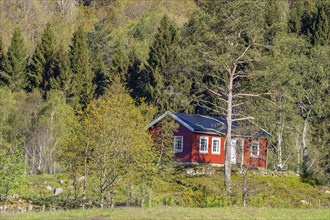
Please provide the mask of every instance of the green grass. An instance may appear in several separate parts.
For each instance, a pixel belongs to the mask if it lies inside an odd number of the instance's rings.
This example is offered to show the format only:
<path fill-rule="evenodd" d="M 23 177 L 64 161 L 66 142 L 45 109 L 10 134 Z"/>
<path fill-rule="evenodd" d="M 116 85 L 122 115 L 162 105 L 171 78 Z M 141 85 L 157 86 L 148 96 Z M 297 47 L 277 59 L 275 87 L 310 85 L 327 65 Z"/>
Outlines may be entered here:
<path fill-rule="evenodd" d="M 330 209 L 282 209 L 260 208 L 240 208 L 236 207 L 216 208 L 194 208 L 172 207 L 161 207 L 159 208 L 125 208 L 103 209 L 76 210 L 66 211 L 50 211 L 35 213 L 37 212 L 21 213 L 4 213 L 0 214 L 0 219 L 91 219 L 95 220 L 112 219 L 189 219 L 330 219 Z"/>
<path fill-rule="evenodd" d="M 233 173 L 233 191 L 230 195 L 225 191 L 223 180 L 223 173 L 220 168 L 216 168 L 216 173 L 209 175 L 188 175 L 186 172 L 187 167 L 178 167 L 157 180 L 152 188 L 146 188 L 150 191 L 141 191 L 141 187 L 135 183 L 132 179 L 125 179 L 118 182 L 115 193 L 115 200 L 118 205 L 132 204 L 133 206 L 154 207 L 154 208 L 166 206 L 174 207 L 203 208 L 242 207 L 242 177 L 236 169 Z M 302 182 L 299 176 L 289 172 L 277 172 L 265 171 L 249 171 L 247 182 L 248 188 L 246 199 L 246 203 L 248 207 L 261 208 L 274 208 L 274 210 L 284 208 L 297 210 L 304 209 L 313 210 L 330 208 L 330 194 L 325 192 L 330 190 L 330 186 L 317 186 Z M 64 175 L 58 174 L 53 175 L 43 175 L 29 176 L 27 181 L 28 185 L 19 191 L 12 191 L 10 194 L 16 193 L 21 197 L 17 199 L 11 198 L 8 203 L 10 211 L 18 211 L 21 206 L 27 208 L 30 204 L 33 206 L 33 211 L 39 211 L 44 209 L 49 210 L 50 207 L 57 210 L 80 208 L 79 203 L 72 198 L 72 191 L 69 196 L 71 182 Z M 88 200 L 86 204 L 88 208 L 99 207 L 97 203 L 98 201 L 97 187 L 90 184 L 96 184 L 93 179 L 89 178 L 87 196 Z M 54 196 L 53 190 L 45 189 L 49 185 L 54 188 L 59 187 L 63 187 L 63 193 L 58 196 Z M 207 168 L 207 166 L 195 167 L 201 169 Z M 140 203 L 142 197 L 144 204 Z M 4 202 L 0 200 L 0 206 Z M 58 181 L 64 180 L 62 184 Z M 304 204 L 302 200 L 308 201 Z"/>

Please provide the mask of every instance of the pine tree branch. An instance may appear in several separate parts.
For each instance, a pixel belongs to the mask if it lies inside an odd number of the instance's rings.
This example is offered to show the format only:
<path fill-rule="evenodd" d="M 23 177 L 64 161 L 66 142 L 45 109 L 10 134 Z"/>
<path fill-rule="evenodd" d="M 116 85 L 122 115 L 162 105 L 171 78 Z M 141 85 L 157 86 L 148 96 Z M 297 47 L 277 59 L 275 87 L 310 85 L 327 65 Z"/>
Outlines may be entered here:
<path fill-rule="evenodd" d="M 247 52 L 251 47 L 254 42 L 253 40 L 253 43 L 248 45 L 243 52 L 235 61 L 235 65 L 238 63 L 240 59 L 242 59 Z"/>
<path fill-rule="evenodd" d="M 233 122 L 237 121 L 250 120 L 255 118 L 253 117 L 250 116 L 242 118 L 232 119 Z"/>

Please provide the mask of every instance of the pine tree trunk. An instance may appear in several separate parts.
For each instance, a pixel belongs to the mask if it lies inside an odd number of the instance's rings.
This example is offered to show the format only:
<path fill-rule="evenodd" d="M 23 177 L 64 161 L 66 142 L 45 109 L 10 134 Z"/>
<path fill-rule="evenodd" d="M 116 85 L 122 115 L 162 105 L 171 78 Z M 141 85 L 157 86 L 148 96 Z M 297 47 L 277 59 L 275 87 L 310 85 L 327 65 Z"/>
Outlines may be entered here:
<path fill-rule="evenodd" d="M 225 158 L 224 177 L 224 183 L 228 193 L 232 192 L 231 191 L 231 149 L 232 145 L 231 141 L 232 125 L 232 111 L 233 91 L 233 74 L 232 72 L 229 76 L 228 88 L 227 111 L 227 119 L 226 117 L 227 125 L 226 141 L 225 150 Z"/>

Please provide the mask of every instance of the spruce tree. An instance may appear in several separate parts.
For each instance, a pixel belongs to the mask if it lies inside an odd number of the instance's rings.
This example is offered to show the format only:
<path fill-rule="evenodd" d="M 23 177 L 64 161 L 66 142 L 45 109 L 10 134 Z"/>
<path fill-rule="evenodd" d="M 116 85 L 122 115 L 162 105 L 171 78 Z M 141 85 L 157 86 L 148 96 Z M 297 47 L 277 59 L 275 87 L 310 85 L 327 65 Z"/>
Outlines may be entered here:
<path fill-rule="evenodd" d="M 24 37 L 22 32 L 18 29 L 16 29 L 13 34 L 12 40 L 10 45 L 8 49 L 7 56 L 4 63 L 4 69 L 6 81 L 6 83 L 12 91 L 17 91 L 24 88 L 26 84 L 25 73 L 25 69 L 26 65 L 27 57 L 26 49 L 24 45 Z"/>
<path fill-rule="evenodd" d="M 7 82 L 4 71 L 5 54 L 3 45 L 3 41 L 1 37 L 0 38 L 0 86 L 7 84 Z"/>
<path fill-rule="evenodd" d="M 313 43 L 317 45 L 329 45 L 330 43 L 330 23 L 329 25 L 330 19 L 329 13 L 330 11 L 330 5 L 328 2 L 328 6 L 326 3 L 321 3 L 318 8 L 318 12 L 316 18 L 317 16 L 315 23 L 315 32 L 314 36 Z"/>
<path fill-rule="evenodd" d="M 72 95 L 73 95 L 72 99 L 72 103 L 76 108 L 77 111 L 80 108 L 85 108 L 92 98 L 94 94 L 94 86 L 92 82 L 94 75 L 92 71 L 91 64 L 90 50 L 87 35 L 81 26 L 80 26 L 73 36 L 72 40 L 72 44 L 70 47 L 70 58 L 72 74 Z"/>
<path fill-rule="evenodd" d="M 71 71 L 70 66 L 69 57 L 67 53 L 64 49 L 63 45 L 59 45 L 59 48 L 56 53 L 50 65 L 51 67 L 51 74 L 49 75 L 53 76 L 49 79 L 49 85 L 50 89 L 61 90 L 63 91 L 67 98 L 69 98 L 71 93 L 72 80 L 71 79 Z"/>
<path fill-rule="evenodd" d="M 95 86 L 95 95 L 98 97 L 103 95 L 109 86 L 110 82 L 110 75 L 112 64 L 112 59 L 113 51 L 108 42 L 110 41 L 110 35 L 111 31 L 108 26 L 109 24 L 105 20 L 100 22 L 95 25 L 95 31 L 89 34 L 88 36 L 90 44 L 92 55 L 93 71 L 95 75 L 93 82 Z"/>
<path fill-rule="evenodd" d="M 190 104 L 188 98 L 190 92 L 191 82 L 188 77 L 182 75 L 180 65 L 181 61 L 179 44 L 179 36 L 178 31 L 174 23 L 166 16 L 164 16 L 160 23 L 157 34 L 155 35 L 153 44 L 150 48 L 149 56 L 146 69 L 146 97 L 149 102 L 155 104 L 160 112 L 163 112 L 168 110 L 177 111 L 186 111 L 190 108 Z"/>
<path fill-rule="evenodd" d="M 39 88 L 45 95 L 51 88 L 49 83 L 50 79 L 54 77 L 51 73 L 52 73 L 52 64 L 54 57 L 56 49 L 56 39 L 50 24 L 47 24 L 43 34 L 41 38 L 41 42 L 37 46 L 35 51 L 31 59 L 30 64 L 28 68 L 28 72 L 27 76 L 28 82 L 27 91 L 31 91 L 35 88 Z"/>
<path fill-rule="evenodd" d="M 147 97 L 146 90 L 146 75 L 143 71 L 142 69 L 143 69 L 141 61 L 135 57 L 134 58 L 131 64 L 129 64 L 127 72 L 126 81 L 126 86 L 130 89 L 131 95 L 134 99 L 138 100 L 144 97 Z"/>
<path fill-rule="evenodd" d="M 288 2 L 284 1 L 268 0 L 264 3 L 266 4 L 265 9 L 265 41 L 271 44 L 278 33 L 283 33 L 288 31 L 288 18 L 289 6 Z"/>

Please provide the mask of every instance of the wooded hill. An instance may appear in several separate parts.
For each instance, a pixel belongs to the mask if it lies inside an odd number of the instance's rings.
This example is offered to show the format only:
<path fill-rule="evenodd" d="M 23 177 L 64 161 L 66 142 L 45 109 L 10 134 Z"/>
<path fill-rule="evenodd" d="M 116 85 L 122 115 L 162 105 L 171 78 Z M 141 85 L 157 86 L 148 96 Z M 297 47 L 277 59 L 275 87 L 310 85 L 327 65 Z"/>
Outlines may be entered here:
<path fill-rule="evenodd" d="M 97 176 L 101 207 L 106 194 L 113 198 L 116 180 L 131 175 L 139 175 L 143 191 L 151 190 L 146 182 L 152 182 L 155 175 L 166 171 L 166 167 L 172 160 L 173 151 L 171 141 L 165 141 L 160 145 L 154 145 L 144 129 L 156 116 L 166 111 L 193 113 L 198 106 L 207 106 L 209 114 L 228 116 L 228 97 L 232 97 L 232 118 L 236 120 L 247 119 L 240 124 L 248 126 L 251 122 L 270 133 L 268 151 L 268 168 L 294 170 L 306 180 L 320 184 L 330 184 L 330 98 L 329 91 L 330 73 L 330 1 L 322 0 L 281 1 L 273 0 L 217 0 L 174 1 L 158 0 L 52 0 L 46 1 L 30 0 L 20 1 L 0 0 L 0 176 L 2 180 L 0 186 L 5 196 L 20 183 L 26 174 L 33 175 L 44 173 L 66 173 L 74 182 L 80 177 Z M 82 186 L 74 185 L 75 197 L 86 201 L 86 191 L 89 187 L 84 180 Z M 164 141 L 175 127 L 169 122 L 169 131 L 164 133 Z"/>

